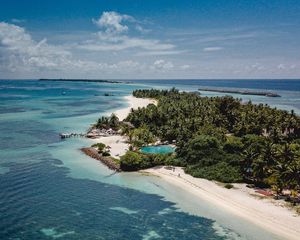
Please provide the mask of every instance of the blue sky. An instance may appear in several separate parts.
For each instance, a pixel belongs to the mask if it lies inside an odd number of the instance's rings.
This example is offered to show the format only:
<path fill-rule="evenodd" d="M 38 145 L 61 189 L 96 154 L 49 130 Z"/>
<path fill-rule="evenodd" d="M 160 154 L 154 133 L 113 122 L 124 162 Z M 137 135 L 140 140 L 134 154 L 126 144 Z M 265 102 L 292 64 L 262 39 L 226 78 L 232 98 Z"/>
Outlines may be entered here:
<path fill-rule="evenodd" d="M 133 1 L 67 0 L 29 0 L 25 1 L 15 0 L 0 0 L 0 70 L 1 78 L 72 78 L 178 78 L 300 78 L 300 0 L 225 0 L 155 1 L 137 0 Z"/>

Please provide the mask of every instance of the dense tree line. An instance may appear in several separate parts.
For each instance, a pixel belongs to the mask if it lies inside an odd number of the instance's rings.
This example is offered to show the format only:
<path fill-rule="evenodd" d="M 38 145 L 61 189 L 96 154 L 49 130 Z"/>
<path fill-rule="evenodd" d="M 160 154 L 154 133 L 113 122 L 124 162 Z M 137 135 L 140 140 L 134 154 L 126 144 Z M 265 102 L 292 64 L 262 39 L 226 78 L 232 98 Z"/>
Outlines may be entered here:
<path fill-rule="evenodd" d="M 254 104 L 242 101 L 229 96 L 221 97 L 202 97 L 197 93 L 180 92 L 176 89 L 166 90 L 153 90 L 137 90 L 133 92 L 134 97 L 147 98 L 154 98 L 158 100 L 158 105 L 151 104 L 146 107 L 131 111 L 126 120 L 132 124 L 138 129 L 146 129 L 147 135 L 152 136 L 147 140 L 158 138 L 164 141 L 171 141 L 176 140 L 176 160 L 171 160 L 178 165 L 185 166 L 186 171 L 194 176 L 217 180 L 225 182 L 239 182 L 244 181 L 264 186 L 271 186 L 279 193 L 285 188 L 299 190 L 300 182 L 300 118 L 293 111 L 289 112 L 270 107 L 263 104 Z"/>
<path fill-rule="evenodd" d="M 120 161 L 120 166 L 122 170 L 127 171 L 135 171 L 148 168 L 159 165 L 173 165 L 174 163 L 174 155 L 170 154 L 145 154 L 138 151 L 127 151 L 125 155 L 121 156 Z"/>
<path fill-rule="evenodd" d="M 108 116 L 103 116 L 97 120 L 96 124 L 94 126 L 95 128 L 102 129 L 110 129 L 118 130 L 120 126 L 120 122 L 118 117 L 117 117 L 114 113 L 110 115 L 112 116 L 106 117 Z"/>

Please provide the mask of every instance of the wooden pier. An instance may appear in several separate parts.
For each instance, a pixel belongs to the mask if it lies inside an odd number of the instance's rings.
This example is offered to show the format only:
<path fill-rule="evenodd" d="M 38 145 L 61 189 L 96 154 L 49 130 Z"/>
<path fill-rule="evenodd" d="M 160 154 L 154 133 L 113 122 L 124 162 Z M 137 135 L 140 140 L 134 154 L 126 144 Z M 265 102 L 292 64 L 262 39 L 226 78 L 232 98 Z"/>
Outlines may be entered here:
<path fill-rule="evenodd" d="M 86 137 L 86 134 L 78 133 L 60 133 L 59 135 L 61 138 L 62 139 L 76 137 Z"/>

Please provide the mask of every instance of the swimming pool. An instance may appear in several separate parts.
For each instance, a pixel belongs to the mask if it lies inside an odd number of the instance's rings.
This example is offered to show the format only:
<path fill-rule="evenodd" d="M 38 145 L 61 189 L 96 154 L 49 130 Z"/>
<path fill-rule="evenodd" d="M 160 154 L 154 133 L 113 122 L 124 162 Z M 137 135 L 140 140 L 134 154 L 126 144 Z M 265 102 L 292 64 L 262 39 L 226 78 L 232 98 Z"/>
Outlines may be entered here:
<path fill-rule="evenodd" d="M 175 150 L 175 148 L 169 145 L 160 145 L 156 146 L 149 146 L 143 147 L 141 148 L 141 152 L 146 153 L 158 154 L 162 154 L 173 153 Z"/>

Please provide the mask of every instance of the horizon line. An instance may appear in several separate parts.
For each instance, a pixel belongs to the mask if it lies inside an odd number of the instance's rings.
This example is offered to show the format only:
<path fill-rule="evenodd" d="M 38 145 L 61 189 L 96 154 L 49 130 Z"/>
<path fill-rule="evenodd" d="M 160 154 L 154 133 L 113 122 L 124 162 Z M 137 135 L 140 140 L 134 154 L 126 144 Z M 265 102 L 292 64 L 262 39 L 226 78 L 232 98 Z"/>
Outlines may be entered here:
<path fill-rule="evenodd" d="M 85 78 L 36 78 L 7 78 L 9 79 L 4 78 L 0 78 L 0 81 L 11 80 L 59 80 L 63 81 L 64 80 L 80 80 L 84 81 L 93 80 L 101 80 L 114 81 L 118 80 L 118 81 L 139 80 L 141 81 L 146 80 L 173 80 L 300 80 L 300 76 L 299 78 Z"/>

